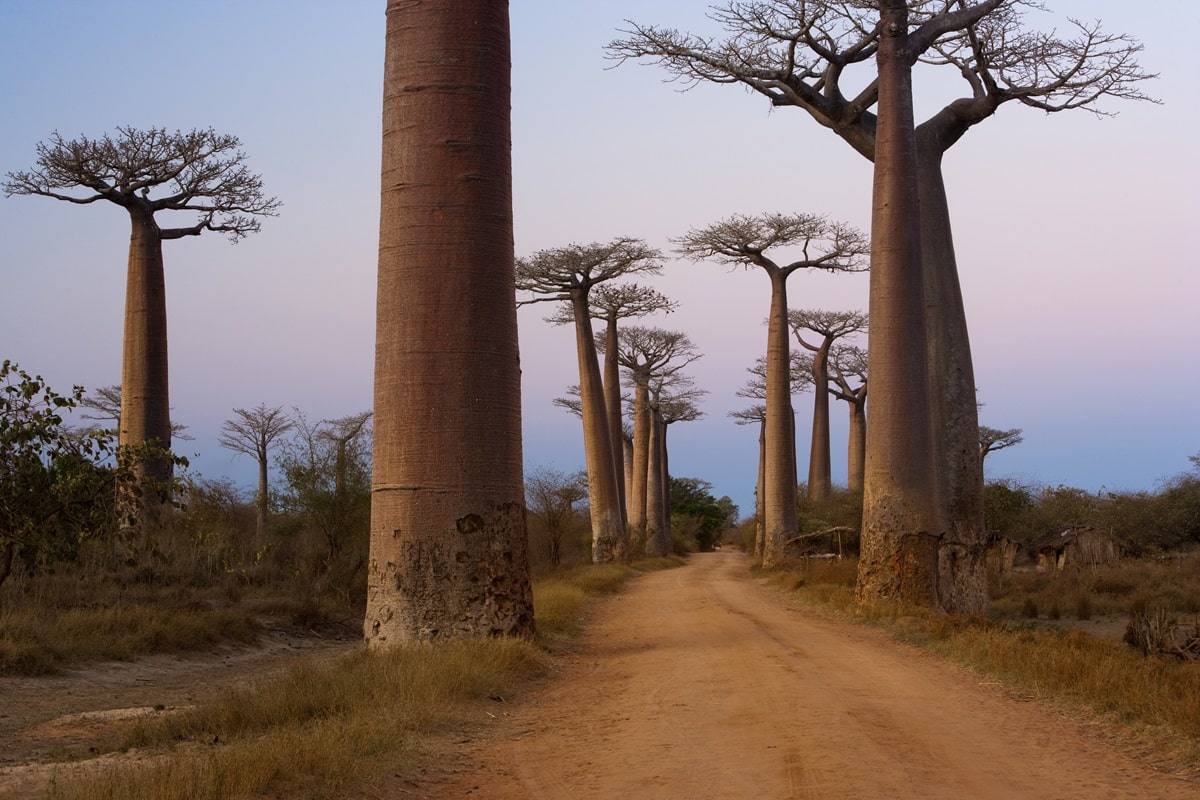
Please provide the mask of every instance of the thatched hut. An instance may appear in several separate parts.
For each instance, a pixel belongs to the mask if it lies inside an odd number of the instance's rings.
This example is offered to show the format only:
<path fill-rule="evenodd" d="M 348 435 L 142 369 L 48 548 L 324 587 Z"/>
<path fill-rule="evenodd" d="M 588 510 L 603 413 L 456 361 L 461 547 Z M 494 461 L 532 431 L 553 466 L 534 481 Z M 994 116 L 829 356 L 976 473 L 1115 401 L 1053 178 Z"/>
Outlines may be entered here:
<path fill-rule="evenodd" d="M 1050 534 L 1037 540 L 1032 547 L 1038 566 L 1046 569 L 1064 570 L 1115 564 L 1119 561 L 1124 548 L 1121 542 L 1110 533 L 1093 527 L 1084 526 L 1069 528 L 1059 533 Z"/>

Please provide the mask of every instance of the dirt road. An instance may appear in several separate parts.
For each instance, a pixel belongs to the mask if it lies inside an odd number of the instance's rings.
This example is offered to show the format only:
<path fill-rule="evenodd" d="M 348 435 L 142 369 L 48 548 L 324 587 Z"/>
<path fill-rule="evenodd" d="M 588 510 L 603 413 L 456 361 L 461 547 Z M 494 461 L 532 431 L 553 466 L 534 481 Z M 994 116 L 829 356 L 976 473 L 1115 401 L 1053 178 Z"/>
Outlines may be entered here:
<path fill-rule="evenodd" d="M 781 596 L 753 582 L 741 554 L 722 552 L 694 556 L 686 567 L 640 577 L 628 591 L 600 606 L 581 647 L 549 686 L 523 703 L 490 710 L 497 718 L 460 748 L 443 773 L 422 786 L 395 787 L 395 798 L 603 798 L 607 800 L 794 798 L 976 798 L 1200 798 L 1200 786 L 1150 769 L 1101 739 L 1098 731 L 1012 697 L 996 686 L 871 630 L 817 617 L 788 606 Z"/>

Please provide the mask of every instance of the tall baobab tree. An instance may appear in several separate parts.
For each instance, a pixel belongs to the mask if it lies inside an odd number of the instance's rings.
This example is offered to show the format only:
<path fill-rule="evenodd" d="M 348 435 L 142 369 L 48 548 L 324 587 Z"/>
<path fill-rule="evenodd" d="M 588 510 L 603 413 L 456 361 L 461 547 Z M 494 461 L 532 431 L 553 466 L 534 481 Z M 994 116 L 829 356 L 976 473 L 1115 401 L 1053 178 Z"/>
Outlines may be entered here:
<path fill-rule="evenodd" d="M 915 2 L 908 56 L 910 64 L 917 61 L 953 70 L 966 81 L 967 92 L 940 108 L 916 128 L 923 272 L 929 306 L 939 311 L 928 319 L 929 374 L 938 476 L 947 553 L 955 553 L 950 581 L 962 585 L 951 594 L 965 598 L 961 609 L 951 596 L 945 601 L 958 610 L 979 611 L 979 588 L 986 583 L 983 558 L 982 477 L 978 455 L 975 383 L 942 171 L 943 155 L 974 126 L 995 115 L 1002 103 L 1014 102 L 1046 112 L 1082 109 L 1104 115 L 1098 104 L 1108 98 L 1146 100 L 1138 86 L 1149 77 L 1135 61 L 1142 46 L 1130 36 L 1105 33 L 1098 22 L 1069 21 L 1070 35 L 1024 28 L 1025 0 L 982 0 L 955 4 Z M 684 83 L 738 83 L 766 97 L 773 107 L 798 107 L 869 160 L 876 160 L 879 82 L 870 73 L 882 31 L 872 6 L 820 0 L 802 3 L 772 0 L 765 2 L 733 2 L 711 9 L 709 17 L 725 28 L 727 38 L 700 37 L 664 27 L 633 25 L 626 38 L 609 44 L 609 53 L 618 60 L 650 58 Z M 848 97 L 842 87 L 860 86 Z"/>
<path fill-rule="evenodd" d="M 410 641 L 474 635 L 532 635 L 534 624 L 526 535 L 521 438 L 520 377 L 514 278 L 510 104 L 511 95 L 510 36 L 507 4 L 480 0 L 428 3 L 388 0 L 385 51 L 370 553 L 364 633 L 372 647 L 394 647 Z"/>
<path fill-rule="evenodd" d="M 661 270 L 661 253 L 638 239 L 620 237 L 608 243 L 578 244 L 539 251 L 528 257 L 517 260 L 516 287 L 536 296 L 521 303 L 562 302 L 569 305 L 575 328 L 585 455 L 589 489 L 589 503 L 593 532 L 593 562 L 602 563 L 624 559 L 627 536 L 620 504 L 620 462 L 614 450 L 592 324 L 591 293 L 595 286 L 632 274 L 658 274 Z"/>
<path fill-rule="evenodd" d="M 161 127 L 141 130 L 126 125 L 98 138 L 80 137 L 68 141 L 56 132 L 37 146 L 37 165 L 29 171 L 10 172 L 2 186 L 6 195 L 37 195 L 83 205 L 105 200 L 126 210 L 132 228 L 128 256 L 121 388 L 121 408 L 118 441 L 124 453 L 142 445 L 167 451 L 171 448 L 166 295 L 162 242 L 209 232 L 225 233 L 233 243 L 260 229 L 260 217 L 276 215 L 280 201 L 264 195 L 261 176 L 249 172 L 239 138 L 209 129 L 169 132 Z M 140 481 L 164 486 L 171 478 L 172 458 L 153 454 L 134 465 Z M 156 491 L 143 495 L 141 522 L 148 527 L 156 524 Z M 173 212 L 194 212 L 194 224 L 178 227 L 160 227 L 161 219 Z"/>
<path fill-rule="evenodd" d="M 830 354 L 830 376 L 832 384 L 828 389 L 834 397 L 847 403 L 849 410 L 847 469 L 848 474 L 847 483 L 849 491 L 860 494 L 863 490 L 866 432 L 866 405 L 868 388 L 866 351 L 856 346 L 843 344 L 833 348 Z"/>
<path fill-rule="evenodd" d="M 660 380 L 676 373 L 699 357 L 694 344 L 686 334 L 654 327 L 628 326 L 623 329 L 617 356 L 618 363 L 627 370 L 634 387 L 632 469 L 629 503 L 629 533 L 632 538 L 640 538 L 646 535 L 648 528 L 648 492 L 650 482 L 659 479 L 650 472 L 649 462 L 654 424 L 650 400 L 651 382 L 656 379 Z M 608 358 L 608 343 L 604 352 Z"/>
<path fill-rule="evenodd" d="M 807 494 L 809 501 L 824 503 L 832 499 L 832 477 L 829 414 L 830 349 L 841 338 L 861 332 L 866 329 L 867 317 L 860 312 L 838 312 L 810 309 L 794 309 L 789 311 L 788 321 L 797 342 L 811 353 L 811 375 L 815 393 Z M 803 335 L 807 330 L 821 337 L 815 344 Z"/>
<path fill-rule="evenodd" d="M 764 511 L 766 528 L 763 555 L 763 566 L 773 566 L 782 555 L 782 543 L 797 533 L 794 425 L 790 399 L 787 279 L 799 269 L 819 269 L 838 272 L 863 270 L 868 249 L 867 237 L 851 226 L 814 215 L 800 214 L 766 214 L 756 217 L 736 215 L 702 229 L 695 229 L 676 241 L 678 253 L 694 260 L 710 260 L 747 268 L 760 267 L 770 279 L 771 292 L 766 363 L 766 446 Z M 767 253 L 782 250 L 794 255 L 791 261 L 778 261 Z"/>
<path fill-rule="evenodd" d="M 237 453 L 248 455 L 256 459 L 258 468 L 258 489 L 256 497 L 257 517 L 257 533 L 261 540 L 268 533 L 270 501 L 269 496 L 269 451 L 278 438 L 292 429 L 295 424 L 280 407 L 268 408 L 265 403 L 261 403 L 253 409 L 233 408 L 234 417 L 224 421 L 217 438 L 220 445 Z"/>
<path fill-rule="evenodd" d="M 618 356 L 619 320 L 641 317 L 660 311 L 670 313 L 678 305 L 653 289 L 633 283 L 616 285 L 604 282 L 593 291 L 590 303 L 593 318 L 606 322 L 602 340 L 596 339 L 604 355 L 602 378 L 606 412 L 615 461 L 621 473 L 626 453 Z M 574 316 L 571 307 L 564 304 L 558 313 L 547 319 L 556 324 L 573 324 Z M 618 494 L 623 518 L 628 526 L 627 494 L 624 480 L 618 480 Z"/>
<path fill-rule="evenodd" d="M 879 111 L 875 136 L 875 161 L 872 212 L 872 243 L 869 312 L 872 323 L 867 359 L 873 387 L 871 422 L 867 430 L 862 535 L 856 594 L 860 601 L 897 601 L 935 607 L 939 605 L 939 544 L 942 534 L 933 452 L 929 391 L 926 375 L 926 296 L 921 267 L 921 223 L 917 184 L 917 156 L 913 117 L 910 49 L 907 0 L 880 0 L 877 48 Z"/>

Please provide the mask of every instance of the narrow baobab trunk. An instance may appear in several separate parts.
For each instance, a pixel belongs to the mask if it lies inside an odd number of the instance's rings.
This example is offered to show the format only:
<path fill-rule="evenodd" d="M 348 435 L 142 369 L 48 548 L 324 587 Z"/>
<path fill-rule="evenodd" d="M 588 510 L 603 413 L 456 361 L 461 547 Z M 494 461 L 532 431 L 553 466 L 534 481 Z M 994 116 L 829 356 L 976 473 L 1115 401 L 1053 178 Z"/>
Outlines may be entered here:
<path fill-rule="evenodd" d="M 157 450 L 171 447 L 166 293 L 161 234 L 152 214 L 134 197 L 128 207 L 131 219 L 124 326 L 119 443 L 123 451 L 147 445 Z M 160 492 L 172 474 L 171 461 L 156 453 L 151 458 L 139 453 L 135 457 L 135 473 L 143 487 L 140 499 L 129 503 L 126 511 L 133 513 L 132 505 L 140 505 L 140 517 L 144 530 L 153 532 L 161 497 Z"/>
<path fill-rule="evenodd" d="M 818 503 L 828 503 L 832 497 L 832 477 L 830 431 L 830 409 L 828 388 L 829 378 L 828 358 L 831 339 L 826 337 L 819 348 L 812 354 L 812 373 L 814 389 L 814 405 L 807 492 L 808 500 Z"/>
<path fill-rule="evenodd" d="M 507 3 L 488 0 L 424 3 L 390 0 L 387 8 L 377 324 L 371 538 L 365 636 L 377 648 L 464 635 L 531 635 L 533 613 L 528 568 L 522 470 L 519 362 L 515 303 L 511 189 L 509 25 Z"/>
<path fill-rule="evenodd" d="M 646 555 L 659 556 L 667 555 L 670 551 L 669 533 L 664 512 L 666 505 L 663 478 L 664 441 L 663 434 L 665 426 L 657 409 L 651 408 L 649 415 L 651 421 L 649 434 L 646 500 Z"/>
<path fill-rule="evenodd" d="M 859 493 L 863 492 L 866 442 L 866 414 L 864 404 L 856 402 L 850 402 L 849 408 L 848 461 L 848 490 L 853 493 Z"/>
<path fill-rule="evenodd" d="M 648 376 L 640 374 L 633 374 L 634 387 L 632 469 L 631 489 L 629 497 L 630 536 L 644 543 L 647 527 L 648 500 L 647 492 L 649 469 L 649 459 L 652 430 L 652 414 L 649 404 Z"/>
<path fill-rule="evenodd" d="M 603 385 L 606 411 L 614 465 L 618 472 L 617 488 L 618 504 L 623 522 L 628 529 L 628 518 L 627 499 L 623 477 L 624 441 L 622 422 L 622 413 L 620 372 L 618 358 L 618 335 L 617 320 L 609 317 L 605 333 L 605 355 L 603 367 Z"/>
<path fill-rule="evenodd" d="M 764 501 L 765 491 L 766 430 L 765 418 L 760 424 L 758 469 L 757 470 L 755 514 L 755 558 L 761 561 L 763 556 L 765 532 L 765 505 Z"/>
<path fill-rule="evenodd" d="M 766 410 L 765 427 L 766 449 L 764 464 L 764 518 L 763 567 L 773 567 L 782 557 L 783 543 L 797 533 L 797 494 L 794 422 L 791 403 L 789 330 L 787 320 L 786 272 L 782 270 L 768 270 L 772 285 L 771 310 L 768 320 L 768 342 L 766 360 Z"/>
<path fill-rule="evenodd" d="M 264 451 L 258 460 L 258 489 L 256 499 L 257 516 L 256 521 L 256 530 L 260 545 L 264 544 L 269 530 L 269 510 L 270 506 L 269 489 L 269 464 L 267 455 Z"/>
<path fill-rule="evenodd" d="M 983 515 L 983 474 L 978 452 L 978 422 L 976 388 L 965 312 L 962 299 L 941 162 L 947 144 L 936 140 L 927 141 L 918 134 L 919 193 L 922 212 L 922 256 L 928 318 L 928 364 L 932 410 L 934 452 L 942 459 L 939 490 L 944 535 L 939 550 L 939 597 L 944 610 L 965 613 L 983 613 L 987 610 L 986 537 Z"/>
<path fill-rule="evenodd" d="M 878 51 L 879 91 L 874 177 L 870 295 L 869 372 L 872 389 L 871 419 L 867 430 L 862 541 L 857 590 L 859 601 L 886 600 L 937 606 L 938 539 L 936 483 L 931 452 L 926 355 L 925 297 L 921 267 L 920 217 L 907 28 L 907 8 L 904 0 L 881 0 L 881 32 Z"/>

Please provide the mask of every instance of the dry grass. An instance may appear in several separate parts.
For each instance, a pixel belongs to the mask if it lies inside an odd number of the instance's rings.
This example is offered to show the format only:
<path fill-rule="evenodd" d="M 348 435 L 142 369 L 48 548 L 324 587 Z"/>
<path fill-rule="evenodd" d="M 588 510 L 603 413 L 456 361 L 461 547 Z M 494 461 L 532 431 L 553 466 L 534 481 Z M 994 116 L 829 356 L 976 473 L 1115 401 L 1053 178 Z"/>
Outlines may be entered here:
<path fill-rule="evenodd" d="M 1010 577 L 1001 596 L 994 598 L 989 618 L 951 616 L 910 608 L 856 606 L 853 596 L 855 562 L 796 564 L 768 575 L 768 580 L 814 605 L 886 628 L 902 638 L 1004 682 L 1034 699 L 1093 712 L 1157 741 L 1157 746 L 1171 751 L 1178 763 L 1192 767 L 1200 762 L 1200 663 L 1147 657 L 1112 636 L 1095 635 L 1082 628 L 1043 626 L 1031 620 L 1031 605 L 1044 617 L 1070 615 L 1083 621 L 1099 614 L 1124 614 L 1150 606 L 1187 614 L 1200 599 L 1196 556 L 1189 559 L 1131 562 L 1093 572 L 1052 575 L 1027 574 Z"/>
<path fill-rule="evenodd" d="M 150 756 L 124 760 L 100 775 L 61 778 L 48 796 L 60 800 L 190 800 L 194 798 L 255 798 L 263 796 L 330 798 L 361 794 L 384 778 L 419 765 L 429 738 L 463 723 L 468 711 L 491 708 L 517 694 L 545 669 L 546 654 L 534 643 L 509 639 L 468 639 L 381 653 L 360 650 L 334 661 L 301 663 L 279 677 L 227 690 L 193 708 L 130 724 L 116 739 L 98 746 L 99 751 L 131 750 Z M 534 594 L 541 645 L 567 646 L 580 633 L 587 607 L 596 597 L 617 591 L 640 570 L 680 564 L 680 559 L 662 559 L 633 566 L 615 565 L 579 568 L 535 581 Z"/>

